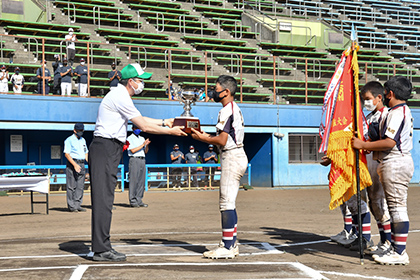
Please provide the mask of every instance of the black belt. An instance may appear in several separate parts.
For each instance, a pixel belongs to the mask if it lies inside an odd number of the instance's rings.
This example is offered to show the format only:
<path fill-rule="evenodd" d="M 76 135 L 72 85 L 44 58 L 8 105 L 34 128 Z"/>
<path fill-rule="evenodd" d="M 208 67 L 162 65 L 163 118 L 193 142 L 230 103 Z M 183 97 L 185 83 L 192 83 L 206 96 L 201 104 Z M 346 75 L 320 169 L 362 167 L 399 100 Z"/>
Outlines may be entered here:
<path fill-rule="evenodd" d="M 115 138 L 107 138 L 99 136 L 94 136 L 94 138 L 99 138 L 109 140 L 114 142 L 118 144 L 122 147 L 124 146 L 124 143 Z"/>
<path fill-rule="evenodd" d="M 84 163 L 85 161 L 85 159 L 75 159 L 73 158 L 74 161 L 78 163 Z"/>
<path fill-rule="evenodd" d="M 134 156 L 130 156 L 130 158 L 136 158 L 141 159 L 145 159 L 145 157 L 141 156 L 138 157 Z"/>

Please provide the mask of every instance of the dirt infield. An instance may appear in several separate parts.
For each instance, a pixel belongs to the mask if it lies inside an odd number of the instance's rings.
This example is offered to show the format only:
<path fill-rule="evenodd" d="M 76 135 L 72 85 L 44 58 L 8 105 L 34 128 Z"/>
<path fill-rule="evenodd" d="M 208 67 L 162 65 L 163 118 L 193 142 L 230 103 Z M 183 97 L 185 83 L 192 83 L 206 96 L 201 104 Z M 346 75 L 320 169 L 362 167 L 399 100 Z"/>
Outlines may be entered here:
<path fill-rule="evenodd" d="M 70 213 L 65 210 L 65 195 L 50 195 L 50 214 L 46 216 L 44 205 L 35 205 L 35 215 L 30 214 L 30 196 L 18 196 L 0 197 L 0 218 L 1 222 L 0 241 L 0 279 L 292 279 L 420 279 L 420 216 L 417 211 L 420 198 L 420 188 L 412 186 L 409 191 L 409 216 L 411 222 L 407 248 L 411 263 L 407 266 L 381 266 L 366 255 L 364 266 L 360 265 L 358 254 L 328 241 L 330 236 L 342 230 L 342 219 L 339 210 L 328 211 L 329 194 L 327 189 L 259 189 L 240 191 L 237 202 L 238 216 L 238 239 L 240 243 L 240 256 L 232 260 L 208 260 L 201 257 L 203 251 L 216 245 L 221 238 L 217 191 L 147 192 L 144 201 L 149 204 L 149 208 L 129 208 L 127 202 L 128 192 L 116 194 L 112 228 L 112 242 L 115 249 L 128 255 L 127 263 L 100 263 L 91 261 L 88 256 L 90 245 L 90 195 L 85 193 L 84 206 L 88 208 L 87 213 Z M 379 239 L 376 225 L 372 224 L 375 244 Z"/>

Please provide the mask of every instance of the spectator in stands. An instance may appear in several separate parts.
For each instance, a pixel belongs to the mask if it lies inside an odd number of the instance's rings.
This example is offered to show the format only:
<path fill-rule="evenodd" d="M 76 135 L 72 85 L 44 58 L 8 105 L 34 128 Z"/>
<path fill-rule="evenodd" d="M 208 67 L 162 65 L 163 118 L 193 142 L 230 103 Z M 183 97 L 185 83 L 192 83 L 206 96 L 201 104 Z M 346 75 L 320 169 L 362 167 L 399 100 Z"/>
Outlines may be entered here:
<path fill-rule="evenodd" d="M 79 96 L 83 96 L 84 97 L 88 96 L 87 92 L 87 88 L 89 76 L 88 69 L 86 65 L 85 66 L 85 62 L 84 58 L 81 58 L 80 61 L 80 65 L 77 66 L 74 72 L 74 74 L 78 77 L 77 81 L 78 85 L 78 92 Z"/>
<path fill-rule="evenodd" d="M 56 54 L 54 55 L 55 61 L 52 65 L 54 74 L 54 81 L 52 93 L 55 94 L 60 94 L 61 90 L 60 88 L 61 86 L 61 80 L 60 69 L 63 65 L 63 63 L 61 61 L 60 55 L 58 54 Z"/>
<path fill-rule="evenodd" d="M 121 78 L 121 72 L 116 69 L 116 65 L 115 62 L 112 62 L 111 67 L 112 69 L 113 70 L 108 73 L 108 77 L 110 81 L 110 89 L 116 88 L 118 85 L 119 81 Z"/>
<path fill-rule="evenodd" d="M 49 93 L 50 88 L 49 83 L 51 80 L 51 74 L 49 69 L 47 69 L 47 63 L 48 62 L 44 61 L 44 65 L 45 69 L 44 75 L 41 73 L 43 72 L 42 61 L 41 62 L 41 67 L 37 69 L 36 75 L 38 79 L 38 84 L 37 88 L 38 90 L 38 94 L 43 94 L 43 84 L 42 82 L 44 78 L 45 90 L 45 94 L 48 95 Z"/>
<path fill-rule="evenodd" d="M 66 95 L 70 96 L 71 95 L 72 87 L 72 82 L 73 70 L 71 66 L 68 66 L 68 62 L 67 59 L 64 59 L 63 62 L 63 66 L 59 68 L 59 70 L 61 77 L 61 95 Z"/>
<path fill-rule="evenodd" d="M 169 87 L 166 91 L 166 95 L 168 96 L 168 99 L 173 100 L 177 100 L 177 96 L 175 94 L 175 89 L 173 87 L 173 82 L 171 81 L 170 80 Z"/>
<path fill-rule="evenodd" d="M 13 89 L 14 93 L 22 93 L 22 89 L 25 81 L 23 75 L 20 74 L 20 68 L 18 67 L 15 68 L 15 72 L 11 77 L 11 82 L 13 86 Z"/>
<path fill-rule="evenodd" d="M 191 145 L 189 149 L 189 154 L 188 152 L 185 156 L 185 160 L 187 164 L 197 164 L 197 161 L 199 156 L 197 152 L 195 150 L 193 145 Z M 197 174 L 197 168 L 195 167 L 190 167 L 189 170 L 189 178 L 193 177 L 192 178 L 193 182 L 193 187 L 197 187 L 195 188 L 199 189 Z"/>
<path fill-rule="evenodd" d="M 179 145 L 175 144 L 173 148 L 173 150 L 170 154 L 170 156 L 172 164 L 181 164 L 183 159 L 184 160 L 185 160 L 184 155 L 179 149 Z M 174 189 L 178 187 L 180 190 L 181 188 L 182 172 L 182 168 L 180 167 L 174 167 L 176 168 L 171 168 L 171 174 L 173 177 L 173 187 Z"/>
<path fill-rule="evenodd" d="M 78 41 L 78 40 L 74 32 L 73 28 L 69 28 L 68 30 L 69 34 L 65 36 L 65 40 L 67 41 L 67 57 L 71 67 L 73 67 L 73 65 L 75 57 L 76 50 L 75 49 L 75 42 Z"/>
<path fill-rule="evenodd" d="M 2 65 L 0 75 L 0 93 L 8 93 L 9 90 L 8 85 L 9 78 L 9 74 L 7 70 L 5 65 Z"/>
<path fill-rule="evenodd" d="M 208 147 L 208 151 L 205 152 L 203 156 L 204 162 L 204 163 L 209 164 L 214 164 L 218 163 L 218 158 L 217 154 L 214 150 L 214 147 L 211 143 Z M 214 176 L 216 169 L 216 167 L 208 167 L 204 170 L 206 175 L 207 174 L 208 174 L 208 178 L 205 186 L 204 189 L 207 189 L 207 183 L 213 190 L 214 182 Z"/>
<path fill-rule="evenodd" d="M 142 201 L 144 194 L 145 187 L 146 165 L 145 156 L 149 149 L 150 140 L 145 138 L 140 135 L 141 129 L 137 127 L 134 123 L 132 127 L 133 132 L 127 139 L 129 146 L 127 150 L 130 158 L 129 163 L 129 198 L 130 206 L 136 208 L 143 207 L 147 207 L 149 206 Z"/>
<path fill-rule="evenodd" d="M 84 127 L 84 123 L 76 123 L 74 126 L 73 134 L 66 139 L 64 143 L 64 154 L 67 160 L 66 173 L 66 182 L 67 202 L 68 208 L 70 212 L 86 212 L 86 209 L 81 207 L 83 199 L 83 195 L 86 171 L 85 168 L 85 160 L 88 161 L 88 150 L 85 139 L 83 137 Z"/>

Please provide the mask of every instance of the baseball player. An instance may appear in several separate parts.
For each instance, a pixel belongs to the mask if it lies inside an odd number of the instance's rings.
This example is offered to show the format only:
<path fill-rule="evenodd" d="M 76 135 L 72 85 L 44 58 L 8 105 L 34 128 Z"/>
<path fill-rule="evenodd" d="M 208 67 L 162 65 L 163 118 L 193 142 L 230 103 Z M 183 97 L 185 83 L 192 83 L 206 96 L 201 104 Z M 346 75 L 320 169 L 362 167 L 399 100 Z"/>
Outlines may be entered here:
<path fill-rule="evenodd" d="M 374 152 L 367 154 L 367 165 L 373 184 L 367 189 L 369 200 L 369 207 L 376 221 L 380 235 L 380 240 L 377 246 L 373 246 L 369 249 L 365 252 L 370 255 L 379 254 L 388 251 L 391 245 L 391 226 L 390 217 L 384 191 L 377 172 L 377 168 L 379 164 L 376 160 L 372 160 L 377 152 Z M 371 112 L 366 118 L 369 125 L 369 131 L 366 139 L 373 141 L 379 140 L 379 122 L 386 117 L 388 110 L 383 104 L 382 99 L 384 95 L 384 91 L 383 87 L 379 82 L 371 81 L 366 84 L 361 90 L 362 97 L 364 100 L 364 104 L 366 109 Z"/>
<path fill-rule="evenodd" d="M 11 82 L 13 86 L 13 89 L 14 93 L 22 93 L 22 89 L 24 84 L 24 79 L 23 75 L 20 74 L 20 68 L 18 67 L 15 68 L 15 72 L 11 77 Z"/>
<path fill-rule="evenodd" d="M 219 146 L 221 153 L 221 174 L 219 196 L 219 207 L 221 212 L 222 228 L 222 240 L 216 249 L 204 252 L 203 256 L 207 258 L 217 259 L 222 258 L 233 258 L 239 255 L 239 250 L 236 242 L 237 236 L 237 224 L 236 199 L 239 189 L 240 178 L 244 175 L 248 164 L 248 160 L 243 147 L 244 131 L 244 122 L 241 110 L 234 101 L 234 97 L 237 87 L 237 82 L 232 76 L 220 75 L 216 81 L 216 86 L 212 97 L 215 102 L 220 102 L 223 106 L 218 115 L 218 122 L 216 126 L 217 136 L 212 136 L 206 133 L 192 129 L 192 137 L 197 140 Z"/>
<path fill-rule="evenodd" d="M 386 117 L 382 119 L 379 124 L 379 140 L 371 142 L 365 142 L 354 137 L 353 140 L 353 148 L 380 152 L 373 155 L 374 159 L 379 161 L 378 172 L 380 181 L 383 187 L 391 218 L 391 229 L 392 243 L 388 251 L 378 254 L 373 255 L 374 260 L 381 264 L 400 264 L 405 265 L 409 263 L 409 258 L 406 252 L 406 244 L 409 228 L 409 221 L 407 209 L 407 203 L 408 185 L 413 175 L 414 170 L 414 166 L 410 151 L 413 145 L 413 119 L 409 108 L 405 102 L 411 97 L 412 87 L 411 83 L 407 78 L 400 76 L 394 76 L 385 83 L 385 105 L 390 108 Z"/>
<path fill-rule="evenodd" d="M 70 96 L 71 95 L 72 87 L 72 82 L 73 70 L 71 66 L 68 66 L 68 63 L 67 59 L 64 59 L 63 62 L 63 66 L 59 68 L 59 70 L 61 77 L 61 95 L 66 95 Z"/>
<path fill-rule="evenodd" d="M 9 74 L 7 70 L 5 65 L 2 65 L 0 75 L 0 93 L 8 93 L 8 86 Z"/>
<path fill-rule="evenodd" d="M 79 96 L 84 97 L 88 96 L 87 91 L 88 77 L 89 79 L 88 69 L 86 65 L 85 66 L 85 62 L 84 58 L 81 58 L 80 61 L 80 65 L 77 66 L 74 72 L 74 75 L 78 77 L 77 82 L 78 80 L 78 92 Z"/>

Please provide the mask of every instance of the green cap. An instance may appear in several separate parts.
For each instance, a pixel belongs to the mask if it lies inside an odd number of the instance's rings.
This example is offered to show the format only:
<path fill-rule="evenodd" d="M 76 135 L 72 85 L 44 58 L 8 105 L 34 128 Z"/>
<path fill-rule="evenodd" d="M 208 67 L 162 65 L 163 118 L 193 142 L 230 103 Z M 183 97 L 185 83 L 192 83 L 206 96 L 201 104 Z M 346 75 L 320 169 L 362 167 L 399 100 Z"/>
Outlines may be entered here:
<path fill-rule="evenodd" d="M 136 64 L 130 64 L 124 67 L 121 71 L 122 76 L 121 79 L 139 78 L 144 79 L 149 79 L 152 75 L 152 73 L 144 72 L 144 71 L 138 63 L 134 63 Z"/>

